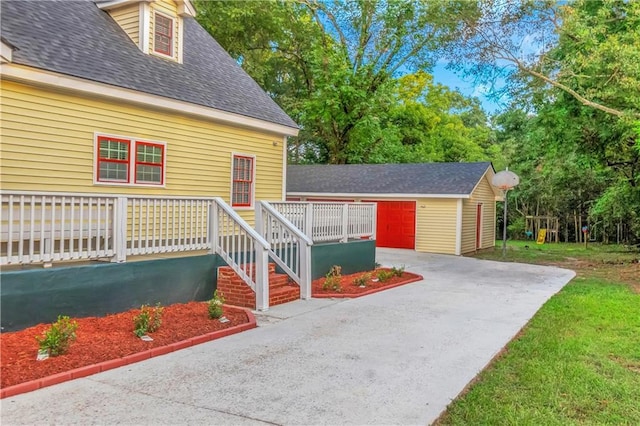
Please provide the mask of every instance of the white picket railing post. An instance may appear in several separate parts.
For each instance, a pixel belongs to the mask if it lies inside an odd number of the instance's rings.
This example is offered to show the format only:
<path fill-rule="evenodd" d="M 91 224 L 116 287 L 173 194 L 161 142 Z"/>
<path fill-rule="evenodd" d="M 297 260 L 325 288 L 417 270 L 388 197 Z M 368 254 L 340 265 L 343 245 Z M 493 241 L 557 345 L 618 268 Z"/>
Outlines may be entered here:
<path fill-rule="evenodd" d="M 213 202 L 209 203 L 208 212 L 208 237 L 210 245 L 209 253 L 214 255 L 217 251 L 217 247 L 219 235 L 218 211 L 217 204 Z"/>
<path fill-rule="evenodd" d="M 313 231 L 314 213 L 313 208 L 313 204 L 307 203 L 304 206 L 304 228 L 303 230 L 306 236 L 313 241 L 314 239 Z"/>
<path fill-rule="evenodd" d="M 256 287 L 255 291 L 256 295 L 256 309 L 259 311 L 266 311 L 269 307 L 269 293 L 268 270 L 268 250 L 262 245 L 256 245 Z"/>
<path fill-rule="evenodd" d="M 373 229 L 371 232 L 371 239 L 374 240 L 376 239 L 376 231 L 378 228 L 378 203 L 373 204 Z"/>
<path fill-rule="evenodd" d="M 114 216 L 112 234 L 113 234 L 115 255 L 113 261 L 120 263 L 126 261 L 127 235 L 127 219 L 128 201 L 126 197 L 117 197 L 116 204 L 114 211 Z"/>
<path fill-rule="evenodd" d="M 263 208 L 261 203 L 260 202 L 256 204 L 255 211 L 255 228 L 260 235 L 264 237 L 265 225 L 264 221 Z"/>
<path fill-rule="evenodd" d="M 301 294 L 301 298 L 307 300 L 312 297 L 312 291 L 311 284 L 312 280 L 311 267 L 311 245 L 305 244 L 300 244 L 300 271 L 301 283 L 300 288 Z"/>
<path fill-rule="evenodd" d="M 348 232 L 349 221 L 348 214 L 348 204 L 344 203 L 346 204 L 342 204 L 342 237 L 340 241 L 343 242 L 348 242 L 348 237 L 349 239 Z"/>

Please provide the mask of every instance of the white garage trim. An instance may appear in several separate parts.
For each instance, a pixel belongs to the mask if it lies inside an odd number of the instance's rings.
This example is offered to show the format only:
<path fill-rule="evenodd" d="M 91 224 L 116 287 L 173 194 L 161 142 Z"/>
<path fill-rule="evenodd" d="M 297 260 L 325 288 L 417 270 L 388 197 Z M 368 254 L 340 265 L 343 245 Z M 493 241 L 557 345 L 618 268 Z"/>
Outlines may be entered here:
<path fill-rule="evenodd" d="M 461 252 L 462 239 L 463 207 L 463 200 L 459 199 L 457 203 L 456 222 L 456 235 L 455 254 L 460 256 Z"/>

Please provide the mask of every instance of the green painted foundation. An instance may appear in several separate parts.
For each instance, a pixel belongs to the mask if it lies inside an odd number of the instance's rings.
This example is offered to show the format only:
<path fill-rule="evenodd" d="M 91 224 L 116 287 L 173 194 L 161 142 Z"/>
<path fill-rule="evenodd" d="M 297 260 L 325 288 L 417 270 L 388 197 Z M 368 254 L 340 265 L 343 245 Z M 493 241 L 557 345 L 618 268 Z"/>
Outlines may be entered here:
<path fill-rule="evenodd" d="M 16 331 L 36 324 L 54 322 L 60 314 L 75 317 L 102 316 L 107 314 L 121 312 L 147 304 L 160 303 L 164 305 L 211 299 L 217 283 L 217 267 L 227 265 L 218 255 L 206 255 L 132 262 L 119 264 L 98 262 L 88 265 L 6 271 L 0 272 L 0 323 L 3 331 Z M 333 243 L 312 245 L 312 279 L 323 278 L 333 265 L 341 265 L 343 275 L 374 269 L 375 265 L 375 241 L 355 240 L 347 243 Z"/>
<path fill-rule="evenodd" d="M 217 268 L 225 264 L 218 255 L 207 255 L 122 263 L 99 263 L 83 266 L 74 266 L 1 272 L 0 277 L 0 319 L 3 332 L 18 330 L 40 323 L 54 322 L 59 314 L 74 317 L 98 316 L 125 311 L 146 304 L 155 304 L 159 302 L 164 305 L 207 300 L 211 298 L 216 286 Z"/>
<path fill-rule="evenodd" d="M 333 265 L 337 265 L 342 267 L 342 274 L 346 275 L 364 271 L 368 271 L 375 268 L 375 241 L 371 240 L 355 240 L 344 243 L 337 243 L 317 244 L 312 246 L 311 256 L 312 258 L 312 279 L 317 279 L 325 276 Z"/>

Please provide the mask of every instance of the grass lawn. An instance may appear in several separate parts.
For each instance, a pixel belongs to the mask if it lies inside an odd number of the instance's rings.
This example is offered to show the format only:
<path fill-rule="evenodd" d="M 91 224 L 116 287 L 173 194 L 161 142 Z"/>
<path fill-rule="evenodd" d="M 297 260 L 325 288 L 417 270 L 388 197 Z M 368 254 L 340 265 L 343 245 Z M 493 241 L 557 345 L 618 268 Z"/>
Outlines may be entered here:
<path fill-rule="evenodd" d="M 468 390 L 456 399 L 436 424 L 485 425 L 507 424 L 518 425 L 617 424 L 640 425 L 640 262 L 640 254 L 616 245 L 596 245 L 558 244 L 537 245 L 533 242 L 509 242 L 506 261 L 554 265 L 575 270 L 578 276 L 549 300 L 496 360 L 482 372 Z M 477 254 L 477 258 L 502 260 L 500 241 L 495 250 Z"/>

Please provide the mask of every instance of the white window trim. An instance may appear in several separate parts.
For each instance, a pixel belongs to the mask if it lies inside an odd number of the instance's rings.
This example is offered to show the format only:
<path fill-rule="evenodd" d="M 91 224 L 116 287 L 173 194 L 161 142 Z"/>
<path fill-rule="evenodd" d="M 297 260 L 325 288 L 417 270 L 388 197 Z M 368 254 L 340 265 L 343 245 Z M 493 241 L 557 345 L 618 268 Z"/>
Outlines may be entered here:
<path fill-rule="evenodd" d="M 476 227 L 478 223 L 477 213 L 478 211 L 478 206 L 480 206 L 480 226 L 478 235 L 479 239 L 479 247 L 477 247 L 478 250 L 483 248 L 484 228 L 484 216 L 485 212 L 484 203 L 480 202 L 476 203 L 476 210 L 475 215 Z M 474 241 L 474 246 L 476 242 L 477 241 Z"/>
<path fill-rule="evenodd" d="M 151 17 L 154 21 L 153 27 L 154 33 L 149 35 L 151 48 L 150 49 L 150 53 L 157 56 L 175 61 L 178 56 L 175 51 L 176 49 L 176 28 L 181 28 L 176 26 L 177 22 L 177 18 L 162 12 L 154 9 L 152 12 Z M 156 27 L 155 20 L 156 14 L 160 15 L 172 21 L 172 28 L 171 51 L 172 55 L 167 55 L 161 52 L 155 51 L 155 37 Z"/>
<path fill-rule="evenodd" d="M 238 210 L 253 210 L 255 207 L 255 187 L 257 178 L 256 173 L 256 155 L 237 152 L 231 152 L 231 161 L 230 184 L 230 194 L 229 203 L 233 209 Z M 252 178 L 251 189 L 250 206 L 233 206 L 233 185 L 234 159 L 236 156 L 241 157 L 247 157 L 253 159 L 252 164 Z"/>
<path fill-rule="evenodd" d="M 183 56 L 184 26 L 184 19 L 180 16 L 179 16 L 177 21 L 177 25 L 179 25 L 178 29 L 178 33 L 177 38 L 178 36 L 178 42 L 177 47 L 178 51 L 176 56 L 178 63 L 182 64 L 183 62 Z"/>
<path fill-rule="evenodd" d="M 94 159 L 93 164 L 93 184 L 99 186 L 111 186 L 134 187 L 166 188 L 167 146 L 166 142 L 113 134 L 101 132 L 94 132 L 93 145 L 93 155 Z M 98 164 L 99 160 L 98 141 L 98 137 L 103 137 L 120 139 L 124 139 L 130 141 L 129 166 L 129 182 L 104 182 L 98 180 Z M 163 146 L 162 184 L 140 183 L 135 183 L 135 167 L 136 145 L 138 142 L 159 145 Z"/>
<path fill-rule="evenodd" d="M 140 2 L 139 7 L 139 46 L 140 50 L 146 54 L 149 54 L 150 50 L 150 40 L 149 42 L 150 34 L 150 24 L 151 8 L 147 2 Z"/>

